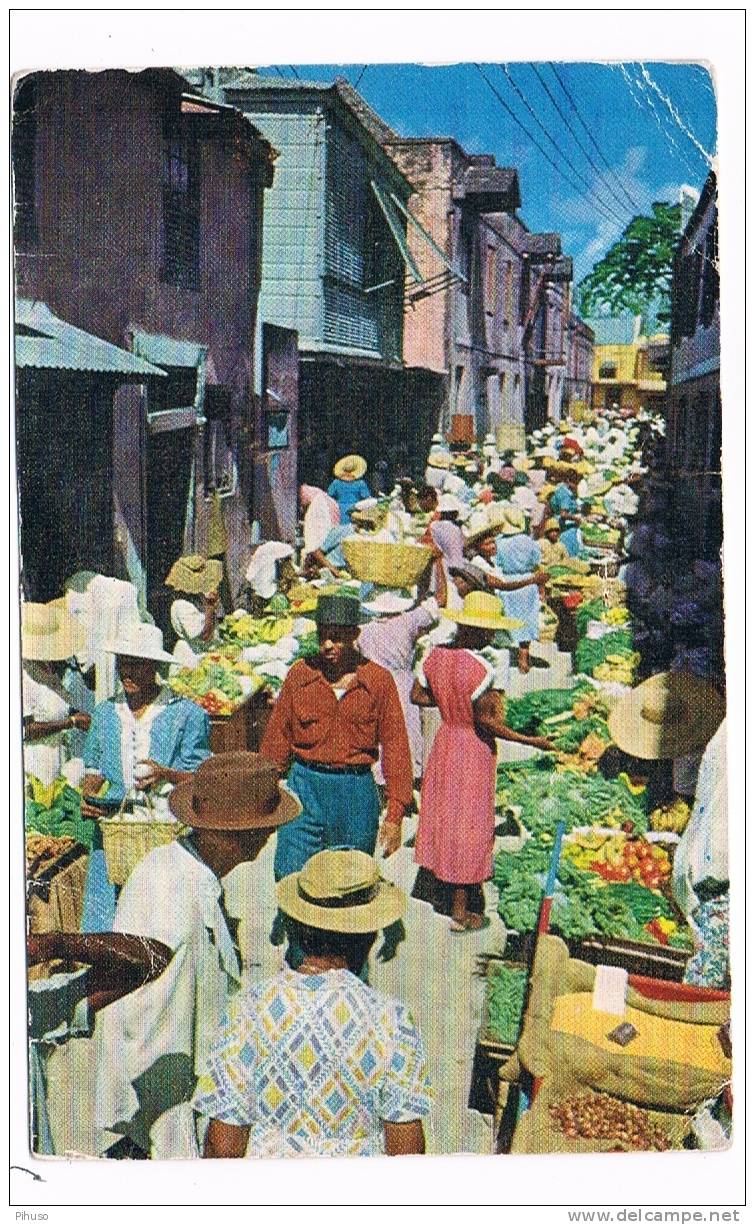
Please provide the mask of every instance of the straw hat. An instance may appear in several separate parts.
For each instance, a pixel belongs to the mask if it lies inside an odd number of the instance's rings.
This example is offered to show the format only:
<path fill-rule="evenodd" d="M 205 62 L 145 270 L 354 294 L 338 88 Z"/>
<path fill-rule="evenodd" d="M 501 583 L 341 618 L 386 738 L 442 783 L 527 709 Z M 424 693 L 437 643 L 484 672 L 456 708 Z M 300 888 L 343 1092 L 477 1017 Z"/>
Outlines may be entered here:
<path fill-rule="evenodd" d="M 276 766 L 256 753 L 240 751 L 215 755 L 202 763 L 190 778 L 176 785 L 169 797 L 170 808 L 177 818 L 188 826 L 200 829 L 237 830 L 274 828 L 289 822 L 301 813 L 302 807 L 297 797 L 279 784 Z"/>
<path fill-rule="evenodd" d="M 431 445 L 437 445 L 442 446 L 444 443 L 444 437 L 439 431 L 433 434 L 431 441 Z"/>
<path fill-rule="evenodd" d="M 530 471 L 534 466 L 534 462 L 530 457 L 524 456 L 516 456 L 512 462 L 512 467 L 517 471 Z"/>
<path fill-rule="evenodd" d="M 561 528 L 558 519 L 552 517 L 547 519 L 543 526 L 543 534 L 553 531 L 557 531 L 560 532 Z"/>
<path fill-rule="evenodd" d="M 437 507 L 438 513 L 451 513 L 460 514 L 463 508 L 461 502 L 452 493 L 443 493 L 438 500 Z"/>
<path fill-rule="evenodd" d="M 163 649 L 163 633 L 157 626 L 146 623 L 137 622 L 119 626 L 116 638 L 107 641 L 102 649 L 112 654 L 153 660 L 157 662 L 175 662 L 174 657 Z"/>
<path fill-rule="evenodd" d="M 433 450 L 429 453 L 428 460 L 428 466 L 439 469 L 446 470 L 450 469 L 450 456 L 446 451 L 438 450 Z"/>
<path fill-rule="evenodd" d="M 442 609 L 441 615 L 460 624 L 493 630 L 507 630 L 519 628 L 525 623 L 502 615 L 500 602 L 497 596 L 481 591 L 472 591 L 465 597 L 462 609 Z"/>
<path fill-rule="evenodd" d="M 382 878 L 372 857 L 361 851 L 352 849 L 323 850 L 312 856 L 300 871 L 287 876 L 276 885 L 277 898 L 281 910 L 295 920 L 311 927 L 344 933 L 363 934 L 379 931 L 396 922 L 406 911 L 406 894 L 396 886 Z"/>
<path fill-rule="evenodd" d="M 333 470 L 334 476 L 338 479 L 349 481 L 354 481 L 363 477 L 367 470 L 367 462 L 362 456 L 354 454 L 350 454 L 339 459 L 334 466 Z"/>
<path fill-rule="evenodd" d="M 173 565 L 165 580 L 166 585 L 186 594 L 208 594 L 217 590 L 222 579 L 223 568 L 220 560 L 209 560 L 200 555 L 187 555 L 178 559 Z"/>
<path fill-rule="evenodd" d="M 609 717 L 609 730 L 612 738 L 621 750 L 633 756 L 648 760 L 669 759 L 691 755 L 704 749 L 721 723 L 725 713 L 725 701 L 709 683 L 691 674 L 666 672 L 656 675 L 639 685 L 613 707 Z"/>
<path fill-rule="evenodd" d="M 524 513 L 520 508 L 513 506 L 503 506 L 504 518 L 499 531 L 502 536 L 511 536 L 518 535 L 525 532 L 526 528 L 526 517 Z"/>
<path fill-rule="evenodd" d="M 500 503 L 494 503 L 475 514 L 470 520 L 466 530 L 465 537 L 467 543 L 471 544 L 490 534 L 498 534 L 507 522 L 507 507 Z"/>
<path fill-rule="evenodd" d="M 28 602 L 22 604 L 22 617 L 21 630 L 23 659 L 30 661 L 63 661 L 71 658 L 84 648 L 86 637 L 84 630 L 69 612 L 64 599 L 58 599 L 47 604 Z"/>

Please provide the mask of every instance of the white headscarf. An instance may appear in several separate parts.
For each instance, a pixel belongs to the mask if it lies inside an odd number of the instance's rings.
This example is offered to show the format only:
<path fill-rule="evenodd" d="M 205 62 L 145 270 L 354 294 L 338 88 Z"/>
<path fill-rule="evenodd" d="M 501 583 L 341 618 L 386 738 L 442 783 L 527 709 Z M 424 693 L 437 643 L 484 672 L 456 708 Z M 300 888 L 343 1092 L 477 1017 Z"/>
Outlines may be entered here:
<path fill-rule="evenodd" d="M 293 547 L 283 542 L 277 541 L 269 541 L 259 546 L 253 555 L 246 572 L 246 578 L 254 593 L 264 599 L 269 599 L 274 595 L 277 589 L 277 562 L 293 555 Z"/>

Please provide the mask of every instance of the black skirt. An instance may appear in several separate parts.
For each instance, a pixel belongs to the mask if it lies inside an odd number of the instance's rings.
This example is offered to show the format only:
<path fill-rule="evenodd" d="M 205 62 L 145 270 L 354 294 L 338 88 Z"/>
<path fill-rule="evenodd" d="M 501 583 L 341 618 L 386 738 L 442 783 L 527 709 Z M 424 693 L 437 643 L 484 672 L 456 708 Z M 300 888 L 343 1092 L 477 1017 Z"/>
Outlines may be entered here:
<path fill-rule="evenodd" d="M 430 904 L 437 913 L 446 916 L 451 916 L 452 910 L 453 891 L 462 885 L 440 881 L 430 869 L 419 867 L 411 895 L 414 899 Z M 463 886 L 467 892 L 466 907 L 469 913 L 483 915 L 485 911 L 485 903 L 483 890 L 481 884 L 468 884 Z"/>

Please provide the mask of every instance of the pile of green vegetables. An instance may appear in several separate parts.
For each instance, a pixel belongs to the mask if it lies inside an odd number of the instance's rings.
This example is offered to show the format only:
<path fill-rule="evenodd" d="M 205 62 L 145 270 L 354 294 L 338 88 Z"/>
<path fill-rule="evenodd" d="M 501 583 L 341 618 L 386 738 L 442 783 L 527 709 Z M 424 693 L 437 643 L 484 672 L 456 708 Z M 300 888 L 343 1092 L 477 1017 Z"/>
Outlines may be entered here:
<path fill-rule="evenodd" d="M 601 620 L 607 608 L 605 603 L 601 597 L 593 600 L 582 603 L 575 611 L 575 621 L 577 632 L 580 638 L 584 637 L 586 633 L 589 621 L 594 620 Z"/>
<path fill-rule="evenodd" d="M 308 658 L 317 655 L 320 649 L 318 634 L 316 630 L 308 633 L 299 638 L 296 652 L 293 662 L 302 658 Z"/>
<path fill-rule="evenodd" d="M 94 822 L 81 816 L 81 793 L 62 780 L 58 780 L 60 785 L 55 785 L 51 794 L 51 802 L 46 804 L 27 796 L 25 803 L 25 826 L 27 831 L 34 832 L 52 837 L 70 837 L 83 846 L 90 848 L 94 830 Z"/>
<path fill-rule="evenodd" d="M 559 866 L 550 920 L 550 930 L 566 939 L 577 940 L 596 935 L 654 944 L 658 943 L 644 925 L 658 917 L 673 918 L 671 903 L 657 893 L 634 882 L 626 884 L 607 884 L 594 873 L 582 871 L 563 859 Z M 538 921 L 552 845 L 532 839 L 517 853 L 500 851 L 494 858 L 493 880 L 499 890 L 498 912 L 508 930 L 521 933 L 534 932 Z M 690 936 L 684 927 L 669 939 L 670 946 L 690 948 Z"/>
<path fill-rule="evenodd" d="M 587 522 L 584 522 L 581 527 L 582 536 L 585 544 L 603 546 L 607 547 L 618 543 L 620 535 L 617 530 L 604 525 Z"/>
<path fill-rule="evenodd" d="M 608 656 L 614 655 L 628 657 L 632 656 L 634 651 L 633 636 L 631 629 L 622 628 L 607 634 L 596 640 L 585 638 L 580 639 L 574 651 L 574 663 L 575 671 L 591 675 L 598 666 L 605 662 Z"/>
<path fill-rule="evenodd" d="M 643 798 L 633 794 L 621 779 L 608 780 L 599 775 L 583 775 L 570 772 L 556 773 L 549 769 L 512 769 L 512 765 L 504 764 L 497 771 L 497 802 L 499 807 L 517 807 L 522 825 L 533 835 L 554 835 L 558 821 L 564 821 L 567 832 L 576 826 L 600 826 L 609 815 L 621 825 L 630 822 L 635 832 L 645 832 L 649 825 Z"/>
<path fill-rule="evenodd" d="M 560 715 L 571 710 L 575 697 L 587 687 L 578 685 L 572 688 L 545 689 L 529 692 L 520 697 L 507 700 L 506 707 L 506 723 L 514 731 L 524 734 L 538 734 L 544 721 L 551 717 Z"/>
<path fill-rule="evenodd" d="M 487 1030 L 491 1036 L 502 1043 L 514 1046 L 518 1041 L 527 988 L 528 973 L 523 967 L 493 962 L 489 971 L 486 1001 L 487 1009 Z"/>
<path fill-rule="evenodd" d="M 506 723 L 513 730 L 522 734 L 549 736 L 553 741 L 554 749 L 561 752 L 572 753 L 576 752 L 588 734 L 593 733 L 608 744 L 611 740 L 606 719 L 608 707 L 597 699 L 595 689 L 587 682 L 581 682 L 569 689 L 547 689 L 526 694 L 519 698 L 508 700 L 506 708 Z M 578 719 L 573 713 L 573 704 L 583 695 L 590 695 L 592 708 L 586 718 Z"/>

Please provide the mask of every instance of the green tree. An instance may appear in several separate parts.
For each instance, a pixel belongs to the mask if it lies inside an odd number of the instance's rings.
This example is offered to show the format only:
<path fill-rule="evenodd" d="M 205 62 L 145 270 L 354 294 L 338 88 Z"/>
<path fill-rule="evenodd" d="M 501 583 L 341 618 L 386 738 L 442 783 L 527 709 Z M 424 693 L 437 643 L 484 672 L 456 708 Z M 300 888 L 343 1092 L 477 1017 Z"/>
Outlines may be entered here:
<path fill-rule="evenodd" d="M 578 310 L 584 316 L 630 313 L 643 314 L 651 310 L 661 324 L 670 322 L 672 266 L 674 253 L 679 240 L 680 206 L 656 202 L 652 204 L 652 216 L 636 216 L 627 226 L 620 237 L 577 287 Z"/>

